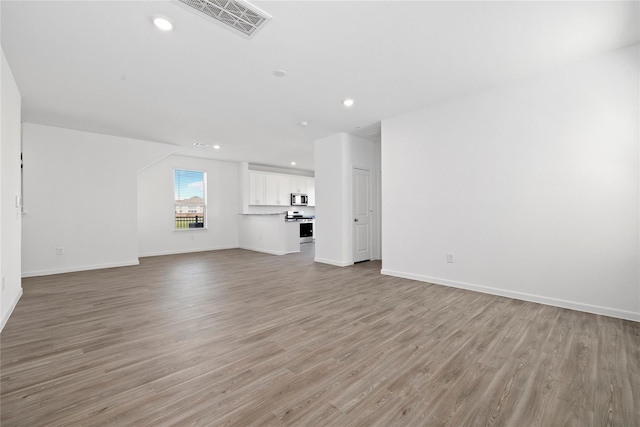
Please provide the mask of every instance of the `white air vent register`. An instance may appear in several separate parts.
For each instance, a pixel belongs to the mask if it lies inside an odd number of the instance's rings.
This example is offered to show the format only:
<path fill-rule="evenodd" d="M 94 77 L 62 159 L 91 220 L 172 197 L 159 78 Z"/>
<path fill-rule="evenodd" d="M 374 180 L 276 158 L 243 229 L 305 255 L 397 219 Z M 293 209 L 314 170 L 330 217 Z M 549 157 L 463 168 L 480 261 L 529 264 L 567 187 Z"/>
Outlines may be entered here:
<path fill-rule="evenodd" d="M 181 5 L 203 17 L 221 24 L 226 28 L 249 38 L 255 34 L 271 17 L 259 9 L 242 0 L 172 0 L 176 3 Z"/>

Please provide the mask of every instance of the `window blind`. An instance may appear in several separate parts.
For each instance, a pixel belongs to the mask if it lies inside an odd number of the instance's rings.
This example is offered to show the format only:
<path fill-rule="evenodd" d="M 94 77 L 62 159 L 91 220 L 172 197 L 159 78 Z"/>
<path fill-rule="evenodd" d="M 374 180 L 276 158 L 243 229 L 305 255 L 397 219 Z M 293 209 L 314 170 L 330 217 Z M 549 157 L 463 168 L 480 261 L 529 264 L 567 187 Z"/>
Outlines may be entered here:
<path fill-rule="evenodd" d="M 206 210 L 206 176 L 205 172 L 199 171 L 174 169 L 174 199 L 175 229 L 205 228 Z"/>

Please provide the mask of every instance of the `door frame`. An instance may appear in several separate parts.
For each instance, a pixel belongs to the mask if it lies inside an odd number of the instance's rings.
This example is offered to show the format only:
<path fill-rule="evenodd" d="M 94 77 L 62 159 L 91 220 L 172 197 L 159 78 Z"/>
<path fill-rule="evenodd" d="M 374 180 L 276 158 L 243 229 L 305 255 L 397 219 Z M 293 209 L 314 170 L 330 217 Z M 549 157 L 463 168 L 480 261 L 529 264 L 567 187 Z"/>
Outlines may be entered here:
<path fill-rule="evenodd" d="M 351 196 L 350 201 L 350 215 L 349 219 L 350 225 L 350 239 L 351 243 L 350 248 L 350 252 L 351 264 L 356 263 L 355 259 L 356 243 L 354 221 L 355 214 L 353 205 L 355 196 L 354 191 L 354 181 L 353 179 L 355 170 L 359 170 L 367 172 L 368 176 L 368 214 L 369 220 L 367 225 L 368 229 L 368 237 L 369 261 L 373 260 L 372 240 L 372 223 L 373 211 L 372 196 L 373 192 L 372 177 L 372 171 L 370 167 L 351 164 L 350 183 L 350 192 Z M 363 262 L 368 260 L 364 260 L 359 262 Z"/>

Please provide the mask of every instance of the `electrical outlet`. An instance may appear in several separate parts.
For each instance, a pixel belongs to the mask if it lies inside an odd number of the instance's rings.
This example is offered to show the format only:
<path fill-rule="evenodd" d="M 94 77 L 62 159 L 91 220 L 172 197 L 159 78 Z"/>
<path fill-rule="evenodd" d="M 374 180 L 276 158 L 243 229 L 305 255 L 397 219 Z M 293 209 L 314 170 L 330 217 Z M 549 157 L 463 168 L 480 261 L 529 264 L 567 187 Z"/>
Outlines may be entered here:
<path fill-rule="evenodd" d="M 454 263 L 454 254 L 452 253 L 447 253 L 446 258 L 448 263 Z"/>
<path fill-rule="evenodd" d="M 64 252 L 63 247 L 57 247 L 56 250 L 56 255 L 64 255 Z"/>

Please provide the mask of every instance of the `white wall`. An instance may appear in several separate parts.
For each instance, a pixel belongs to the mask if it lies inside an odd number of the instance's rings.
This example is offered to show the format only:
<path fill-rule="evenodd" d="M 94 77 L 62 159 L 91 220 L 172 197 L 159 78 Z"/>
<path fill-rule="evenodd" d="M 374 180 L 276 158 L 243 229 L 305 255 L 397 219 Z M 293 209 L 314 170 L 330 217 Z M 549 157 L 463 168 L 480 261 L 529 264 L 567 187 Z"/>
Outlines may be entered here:
<path fill-rule="evenodd" d="M 23 218 L 23 277 L 118 266 L 138 264 L 137 170 L 165 156 L 176 148 L 169 145 L 53 127 L 24 123 L 23 128 L 24 175 L 24 208 L 26 212 Z M 55 254 L 58 247 L 63 248 L 64 255 Z"/>
<path fill-rule="evenodd" d="M 20 162 L 21 140 L 21 96 L 3 51 L 1 52 L 0 85 L 0 96 L 1 100 L 0 123 L 1 132 L 0 137 L 0 209 L 1 213 L 0 230 L 0 274 L 2 283 L 0 293 L 0 331 L 4 326 L 22 294 L 21 279 L 21 217 L 20 208 L 16 206 L 16 196 L 21 194 Z"/>
<path fill-rule="evenodd" d="M 466 96 L 384 121 L 382 125 L 382 203 L 383 273 L 640 321 L 639 103 L 638 90 L 638 45 L 506 86 Z M 455 263 L 446 263 L 446 253 L 455 253 Z M 404 206 L 413 214 L 410 219 L 398 206 Z"/>
<path fill-rule="evenodd" d="M 235 163 L 175 155 L 171 155 L 140 171 L 138 175 L 138 227 L 140 256 L 146 256 L 230 248 L 238 247 L 239 196 L 239 165 Z M 197 170 L 207 172 L 207 229 L 175 230 L 174 209 L 174 169 Z"/>
<path fill-rule="evenodd" d="M 315 233 L 316 242 L 315 251 L 315 261 L 340 266 L 353 265 L 352 237 L 352 169 L 356 167 L 370 170 L 373 196 L 372 241 L 372 258 L 378 258 L 380 253 L 377 220 L 379 216 L 377 205 L 379 190 L 376 184 L 376 177 L 380 168 L 379 163 L 379 145 L 371 141 L 344 133 L 340 133 L 315 141 L 314 151 L 315 167 L 316 210 Z"/>
<path fill-rule="evenodd" d="M 348 256 L 344 251 L 343 239 L 345 235 L 343 215 L 346 208 L 343 193 L 344 170 L 343 166 L 344 160 L 344 153 L 343 134 L 337 134 L 315 141 L 314 146 L 316 206 L 316 217 L 314 225 L 315 243 L 315 261 L 330 264 L 341 266 L 349 265 Z"/>

